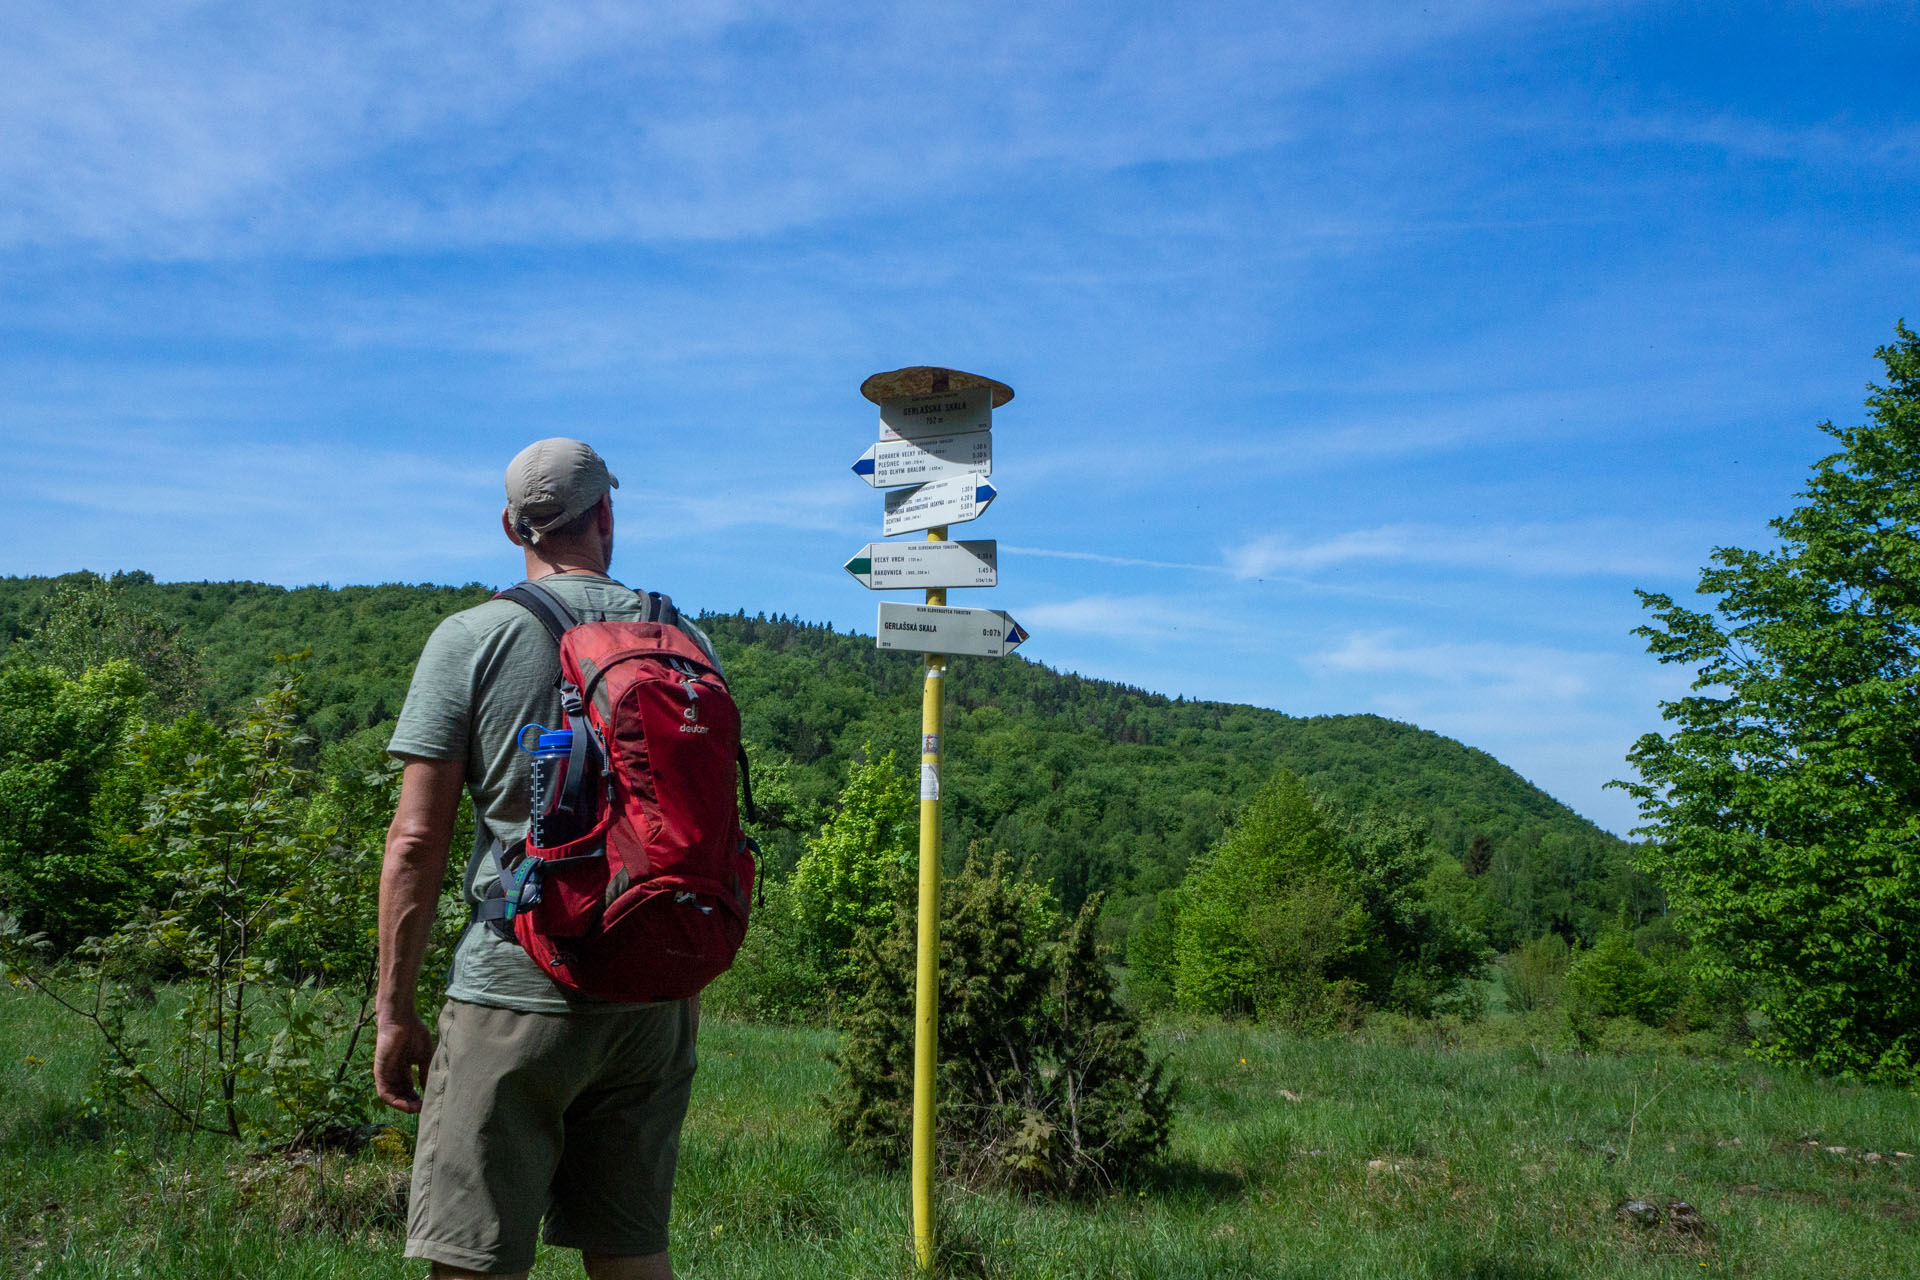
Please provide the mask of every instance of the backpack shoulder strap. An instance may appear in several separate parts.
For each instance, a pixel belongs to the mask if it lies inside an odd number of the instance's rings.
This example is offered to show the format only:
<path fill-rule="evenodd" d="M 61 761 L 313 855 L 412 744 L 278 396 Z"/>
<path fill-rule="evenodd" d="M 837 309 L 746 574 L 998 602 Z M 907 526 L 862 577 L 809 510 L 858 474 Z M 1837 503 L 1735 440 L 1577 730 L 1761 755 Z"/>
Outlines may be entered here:
<path fill-rule="evenodd" d="M 663 623 L 670 626 L 678 626 L 680 618 L 679 611 L 670 598 L 662 593 L 649 591 L 647 595 L 647 611 L 644 621 Z"/>
<path fill-rule="evenodd" d="M 596 734 L 579 701 L 580 695 L 566 679 L 563 669 L 556 675 L 556 685 L 561 691 L 563 706 L 575 731 L 560 804 L 567 811 L 579 813 L 588 739 L 594 738 L 604 757 L 604 745 L 598 743 Z M 534 615 L 551 635 L 558 647 L 566 632 L 581 622 L 557 593 L 532 581 L 524 581 L 497 594 L 495 598 L 519 604 Z M 502 884 L 506 883 L 507 869 L 502 867 Z"/>
<path fill-rule="evenodd" d="M 519 604 L 533 614 L 551 634 L 557 643 L 568 629 L 579 624 L 579 620 L 563 600 L 551 590 L 531 581 L 525 581 L 496 594 L 495 598 Z"/>

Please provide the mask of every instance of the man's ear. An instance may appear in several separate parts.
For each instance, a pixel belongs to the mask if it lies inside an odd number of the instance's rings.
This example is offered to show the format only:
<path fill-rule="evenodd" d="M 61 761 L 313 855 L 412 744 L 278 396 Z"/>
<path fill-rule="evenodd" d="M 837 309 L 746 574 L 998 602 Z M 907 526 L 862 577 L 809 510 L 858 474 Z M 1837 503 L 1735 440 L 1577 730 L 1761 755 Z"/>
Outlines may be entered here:
<path fill-rule="evenodd" d="M 596 527 L 603 537 L 609 535 L 613 528 L 613 515 L 611 505 L 611 497 L 610 492 L 605 494 L 599 499 L 596 523 Z"/>
<path fill-rule="evenodd" d="M 507 539 L 514 545 L 518 547 L 523 547 L 527 545 L 514 526 L 510 507 L 503 507 L 501 515 L 501 525 Z"/>

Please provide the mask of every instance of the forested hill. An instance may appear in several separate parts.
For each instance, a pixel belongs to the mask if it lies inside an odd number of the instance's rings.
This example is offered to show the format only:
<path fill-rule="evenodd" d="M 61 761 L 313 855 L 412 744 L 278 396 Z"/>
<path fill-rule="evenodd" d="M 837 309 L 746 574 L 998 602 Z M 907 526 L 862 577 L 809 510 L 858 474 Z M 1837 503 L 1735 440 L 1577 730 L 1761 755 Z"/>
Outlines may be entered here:
<path fill-rule="evenodd" d="M 1553 928 L 1586 936 L 1626 900 L 1636 915 L 1645 909 L 1646 887 L 1627 869 L 1625 844 L 1576 815 L 1485 753 L 1412 726 L 1368 715 L 1297 717 L 1251 706 L 1168 698 L 1124 685 L 1059 673 L 1016 656 L 1003 660 L 957 659 L 949 683 L 947 794 L 950 850 L 1003 849 L 1050 875 L 1069 904 L 1098 890 L 1127 900 L 1177 883 L 1191 860 L 1216 840 L 1237 809 L 1280 765 L 1350 807 L 1408 810 L 1429 820 L 1435 842 L 1477 878 L 1497 945 Z M 274 655 L 312 650 L 302 664 L 314 735 L 325 741 L 381 727 L 398 712 L 420 644 L 441 617 L 487 598 L 487 587 L 393 586 L 288 589 L 253 583 L 157 583 L 142 573 L 116 577 L 128 605 L 176 623 L 203 657 L 207 706 L 217 714 L 242 704 L 274 678 Z M 917 752 L 920 664 L 908 655 L 875 651 L 872 639 L 781 618 L 739 614 L 702 616 L 741 703 L 763 793 L 785 826 L 768 834 L 776 862 L 788 861 L 836 795 L 849 760 L 868 746 L 911 760 Z M 40 627 L 61 578 L 0 578 L 0 647 Z"/>

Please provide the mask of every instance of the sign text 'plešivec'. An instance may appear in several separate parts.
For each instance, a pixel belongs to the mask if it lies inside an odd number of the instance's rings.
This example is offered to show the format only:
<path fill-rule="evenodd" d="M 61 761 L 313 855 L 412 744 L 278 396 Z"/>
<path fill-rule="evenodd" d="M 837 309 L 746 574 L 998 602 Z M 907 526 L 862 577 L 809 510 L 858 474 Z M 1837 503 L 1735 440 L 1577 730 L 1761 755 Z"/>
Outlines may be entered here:
<path fill-rule="evenodd" d="M 880 442 L 869 447 L 852 468 L 855 474 L 877 489 L 917 484 L 969 472 L 990 475 L 992 468 L 992 433 L 983 430 Z"/>
<path fill-rule="evenodd" d="M 1004 656 L 1029 637 L 1004 611 L 978 608 L 956 608 L 902 603 L 882 602 L 878 611 L 877 648 L 930 653 L 993 657 Z"/>

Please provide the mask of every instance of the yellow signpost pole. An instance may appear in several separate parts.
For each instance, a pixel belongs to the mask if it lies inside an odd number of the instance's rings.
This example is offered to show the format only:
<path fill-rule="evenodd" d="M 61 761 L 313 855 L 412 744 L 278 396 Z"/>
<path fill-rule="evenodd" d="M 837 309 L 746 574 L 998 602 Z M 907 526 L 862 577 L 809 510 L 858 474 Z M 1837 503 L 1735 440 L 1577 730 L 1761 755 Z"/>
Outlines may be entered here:
<path fill-rule="evenodd" d="M 942 721 L 948 652 L 999 657 L 1028 638 L 1006 614 L 988 610 L 946 610 L 947 587 L 993 585 L 997 578 L 994 543 L 971 544 L 965 555 L 974 558 L 984 546 L 985 581 L 979 581 L 979 562 L 971 569 L 919 570 L 942 585 L 925 589 L 925 604 L 946 614 L 964 614 L 959 636 L 948 630 L 936 643 L 918 635 L 926 652 L 922 710 L 918 916 L 911 1172 L 914 1259 L 919 1272 L 930 1275 L 935 1269 L 935 1194 L 940 930 Z M 915 366 L 872 375 L 861 384 L 861 395 L 881 406 L 884 429 L 890 405 L 900 408 L 916 439 L 934 435 L 927 428 L 940 427 L 984 446 L 991 410 L 1013 399 L 1013 388 L 993 380 L 940 367 Z M 981 465 L 972 468 L 962 500 L 945 493 L 933 502 L 949 522 L 927 528 L 926 542 L 947 543 L 948 524 L 972 520 L 994 496 L 985 476 L 991 469 L 991 455 L 974 453 Z M 883 460 L 872 448 L 853 469 L 876 487 L 901 487 L 915 482 L 897 477 L 897 459 Z M 880 579 L 872 544 L 844 566 L 869 587 L 908 586 Z M 889 605 L 881 605 L 881 648 L 897 647 L 885 639 Z M 956 402 L 926 401 L 958 394 Z M 888 534 L 926 526 L 909 525 Z M 882 444 L 893 438 L 883 429 Z"/>
<path fill-rule="evenodd" d="M 934 1263 L 934 1200 L 936 1080 L 938 1056 L 941 842 L 940 769 L 946 657 L 942 655 L 926 655 L 922 725 L 918 941 L 915 1018 L 916 1035 L 911 1169 L 916 1264 L 920 1270 L 931 1273 Z M 927 589 L 926 604 L 945 606 L 945 589 Z M 927 542 L 945 542 L 947 531 L 944 525 L 928 531 Z"/>

